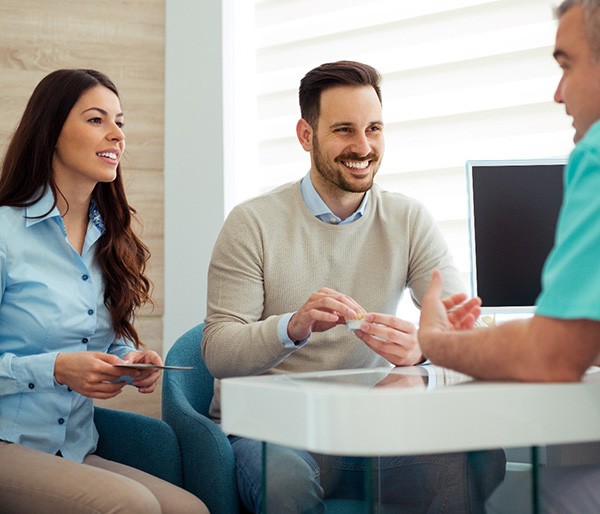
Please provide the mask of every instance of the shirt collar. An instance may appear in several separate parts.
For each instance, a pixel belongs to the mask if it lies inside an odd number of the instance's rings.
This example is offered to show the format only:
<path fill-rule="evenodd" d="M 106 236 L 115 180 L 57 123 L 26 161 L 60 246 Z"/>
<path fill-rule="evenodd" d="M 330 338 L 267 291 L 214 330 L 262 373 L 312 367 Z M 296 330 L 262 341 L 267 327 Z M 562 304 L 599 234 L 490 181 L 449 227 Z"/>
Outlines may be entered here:
<path fill-rule="evenodd" d="M 370 191 L 367 191 L 361 203 L 356 211 L 350 216 L 344 220 L 342 220 L 334 214 L 331 211 L 319 195 L 313 185 L 310 176 L 310 171 L 301 181 L 301 192 L 307 207 L 313 215 L 325 222 L 331 224 L 347 224 L 357 220 L 363 216 L 369 197 Z"/>
<path fill-rule="evenodd" d="M 88 215 L 90 220 L 100 233 L 104 235 L 105 228 L 102 217 L 93 199 L 92 201 L 91 199 L 88 211 Z"/>
<path fill-rule="evenodd" d="M 26 226 L 29 227 L 47 219 L 58 217 L 60 217 L 60 213 L 56 205 L 52 208 L 54 201 L 54 196 L 50 187 L 47 187 L 45 192 L 39 200 L 25 209 L 26 222 Z"/>
<path fill-rule="evenodd" d="M 56 218 L 61 218 L 60 213 L 56 205 L 52 208 L 54 201 L 54 196 L 50 187 L 48 187 L 42 197 L 32 205 L 25 208 L 26 222 L 26 226 L 29 227 L 47 219 Z M 89 219 L 100 233 L 104 235 L 105 229 L 102 217 L 94 201 L 91 199 L 88 211 Z"/>

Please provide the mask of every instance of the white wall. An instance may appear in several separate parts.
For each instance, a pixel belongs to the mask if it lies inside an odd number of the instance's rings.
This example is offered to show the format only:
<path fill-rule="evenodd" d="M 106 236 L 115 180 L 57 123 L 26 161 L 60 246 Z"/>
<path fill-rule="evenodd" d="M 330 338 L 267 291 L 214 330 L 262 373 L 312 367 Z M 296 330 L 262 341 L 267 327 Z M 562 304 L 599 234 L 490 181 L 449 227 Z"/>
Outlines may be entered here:
<path fill-rule="evenodd" d="M 177 337 L 204 319 L 206 308 L 206 278 L 211 250 L 223 221 L 224 205 L 224 191 L 222 33 L 222 0 L 165 0 L 166 79 L 165 102 L 165 267 L 164 348 L 165 354 Z"/>

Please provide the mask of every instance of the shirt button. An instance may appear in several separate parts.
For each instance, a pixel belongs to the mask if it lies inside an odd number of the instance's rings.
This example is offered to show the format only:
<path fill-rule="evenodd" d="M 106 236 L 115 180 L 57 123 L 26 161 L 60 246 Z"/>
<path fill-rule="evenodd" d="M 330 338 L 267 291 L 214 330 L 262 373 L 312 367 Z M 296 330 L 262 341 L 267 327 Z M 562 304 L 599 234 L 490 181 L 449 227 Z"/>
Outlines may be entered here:
<path fill-rule="evenodd" d="M 58 424 L 60 425 L 64 424 L 65 421 L 64 418 L 59 418 L 58 420 Z"/>
<path fill-rule="evenodd" d="M 81 341 L 83 344 L 87 344 L 89 340 L 89 339 L 85 337 L 84 338 L 83 337 Z"/>
<path fill-rule="evenodd" d="M 90 316 L 94 314 L 94 311 L 91 309 L 90 308 L 87 312 Z"/>
<path fill-rule="evenodd" d="M 81 277 L 83 281 L 87 281 L 89 277 L 87 274 L 83 274 L 85 275 L 81 275 L 83 276 Z"/>
<path fill-rule="evenodd" d="M 72 390 L 69 386 L 67 389 L 68 389 L 68 392 L 72 392 Z"/>
<path fill-rule="evenodd" d="M 35 385 L 33 383 L 29 383 L 28 385 L 29 389 L 34 389 Z"/>

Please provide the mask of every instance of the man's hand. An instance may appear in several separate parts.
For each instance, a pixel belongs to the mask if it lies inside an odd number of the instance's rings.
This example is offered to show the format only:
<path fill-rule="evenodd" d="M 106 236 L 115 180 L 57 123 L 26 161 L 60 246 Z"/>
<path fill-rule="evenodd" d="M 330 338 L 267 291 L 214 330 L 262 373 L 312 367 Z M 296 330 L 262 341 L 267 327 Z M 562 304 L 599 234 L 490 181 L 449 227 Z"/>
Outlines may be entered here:
<path fill-rule="evenodd" d="M 452 329 L 457 330 L 467 330 L 473 328 L 481 313 L 481 299 L 477 297 L 467 300 L 467 295 L 463 293 L 458 293 L 442 300 L 443 305 L 446 310 L 448 319 Z"/>
<path fill-rule="evenodd" d="M 427 389 L 428 375 L 425 370 L 424 374 L 416 373 L 394 373 L 394 367 L 384 379 L 377 383 L 374 387 L 393 388 Z M 417 370 L 423 370 L 425 368 L 420 368 L 403 368 L 410 371 Z"/>
<path fill-rule="evenodd" d="M 438 270 L 434 270 L 431 281 L 423 299 L 418 335 L 420 344 L 425 352 L 431 337 L 438 333 L 454 330 L 463 330 L 472 328 L 481 312 L 481 301 L 478 297 L 466 301 L 466 294 L 457 294 L 443 300 L 441 299 L 442 283 L 441 275 Z"/>
<path fill-rule="evenodd" d="M 411 366 L 424 360 L 417 338 L 417 330 L 414 324 L 391 315 L 376 313 L 369 313 L 359 330 L 355 331 L 356 336 L 374 351 L 385 358 L 395 366 Z"/>
<path fill-rule="evenodd" d="M 419 332 L 412 323 L 400 319 L 395 316 L 375 313 L 370 313 L 361 326 L 361 330 L 355 332 L 357 336 L 376 352 L 396 366 L 408 366 L 420 363 L 425 359 L 423 345 L 421 340 L 424 321 L 426 330 L 460 330 L 472 328 L 481 312 L 481 299 L 475 298 L 465 301 L 468 297 L 462 292 L 441 300 L 441 274 L 436 270 L 433 274 L 433 278 L 424 298 Z"/>
<path fill-rule="evenodd" d="M 332 289 L 327 288 L 323 288 L 312 294 L 305 304 L 292 316 L 288 324 L 288 335 L 291 340 L 295 342 L 301 341 L 308 338 L 314 332 L 323 332 L 329 330 L 339 324 L 345 323 L 345 318 L 350 318 L 361 312 L 366 312 L 363 308 L 351 298 Z"/>

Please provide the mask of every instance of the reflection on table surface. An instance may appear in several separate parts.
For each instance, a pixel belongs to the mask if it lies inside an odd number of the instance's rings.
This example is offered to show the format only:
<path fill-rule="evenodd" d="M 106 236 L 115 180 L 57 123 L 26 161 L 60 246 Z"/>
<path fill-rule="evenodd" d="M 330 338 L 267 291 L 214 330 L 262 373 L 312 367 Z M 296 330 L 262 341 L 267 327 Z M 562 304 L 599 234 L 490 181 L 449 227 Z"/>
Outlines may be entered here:
<path fill-rule="evenodd" d="M 295 374 L 278 376 L 276 380 L 288 381 L 301 383 L 306 382 L 325 384 L 343 384 L 370 388 L 379 387 L 388 387 L 430 389 L 437 387 L 445 387 L 473 381 L 472 377 L 450 370 L 430 365 L 422 366 L 382 368 L 359 370 L 343 370 L 339 371 Z"/>
<path fill-rule="evenodd" d="M 256 377 L 244 377 L 250 379 L 265 379 L 272 381 L 274 385 L 286 383 L 291 384 L 321 384 L 344 385 L 370 388 L 383 387 L 413 388 L 430 390 L 464 384 L 484 386 L 499 385 L 530 385 L 535 383 L 521 382 L 503 382 L 479 381 L 470 376 L 448 369 L 428 364 L 419 366 L 364 369 L 338 370 L 276 375 L 267 375 Z M 600 383 L 600 367 L 590 367 L 581 382 L 588 383 Z M 548 385 L 568 385 L 566 384 L 544 384 Z"/>

